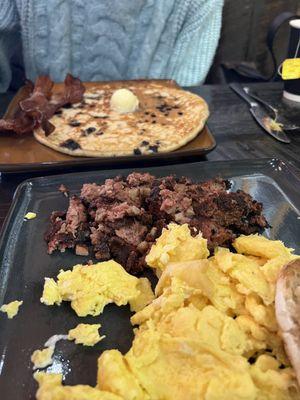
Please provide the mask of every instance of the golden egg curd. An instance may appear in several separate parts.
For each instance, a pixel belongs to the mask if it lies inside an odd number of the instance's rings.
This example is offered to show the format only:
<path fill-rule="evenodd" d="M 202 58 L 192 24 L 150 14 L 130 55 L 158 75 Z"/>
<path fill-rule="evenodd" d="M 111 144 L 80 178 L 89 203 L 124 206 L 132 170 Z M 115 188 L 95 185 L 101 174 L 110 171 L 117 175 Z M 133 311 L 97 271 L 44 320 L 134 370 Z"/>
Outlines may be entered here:
<path fill-rule="evenodd" d="M 141 278 L 143 281 L 129 274 L 123 269 L 121 265 L 112 260 L 105 262 L 100 262 L 93 265 L 75 265 L 72 270 L 61 270 L 57 277 L 57 282 L 51 278 L 46 278 L 45 281 L 43 293 L 40 301 L 47 305 L 60 305 L 62 301 L 70 301 L 72 307 L 78 316 L 83 317 L 89 315 L 97 316 L 102 313 L 105 306 L 110 303 L 114 303 L 120 306 L 133 302 L 132 306 L 134 310 L 144 307 L 152 298 L 150 283 L 148 284 L 144 282 L 145 278 Z"/>

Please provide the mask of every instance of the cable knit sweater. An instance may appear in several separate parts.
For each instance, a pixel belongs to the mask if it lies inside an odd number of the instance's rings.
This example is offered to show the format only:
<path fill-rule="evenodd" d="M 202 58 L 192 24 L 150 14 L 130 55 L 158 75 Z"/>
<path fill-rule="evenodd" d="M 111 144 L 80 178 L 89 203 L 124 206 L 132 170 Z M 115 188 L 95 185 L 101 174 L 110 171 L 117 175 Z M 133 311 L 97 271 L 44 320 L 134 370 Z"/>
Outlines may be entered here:
<path fill-rule="evenodd" d="M 223 0 L 47 0 L 0 0 L 0 91 L 6 91 L 11 81 L 10 61 L 18 40 L 22 40 L 24 66 L 27 77 L 33 80 L 40 74 L 48 74 L 56 81 L 62 81 L 68 71 L 86 81 L 140 78 L 172 78 L 182 85 L 192 85 L 200 83 L 205 77 L 211 64 L 218 42 L 220 31 Z"/>

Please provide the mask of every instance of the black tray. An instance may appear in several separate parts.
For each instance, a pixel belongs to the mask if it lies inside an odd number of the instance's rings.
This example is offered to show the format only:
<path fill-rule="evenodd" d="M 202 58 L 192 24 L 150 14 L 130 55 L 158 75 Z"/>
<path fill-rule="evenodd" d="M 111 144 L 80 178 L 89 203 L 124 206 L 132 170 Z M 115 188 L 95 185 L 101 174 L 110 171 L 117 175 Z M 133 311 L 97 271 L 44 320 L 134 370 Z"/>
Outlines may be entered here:
<path fill-rule="evenodd" d="M 18 187 L 10 212 L 5 224 L 0 243 L 0 304 L 21 298 L 24 303 L 15 319 L 9 320 L 1 313 L 0 320 L 0 400 L 34 399 L 37 386 L 32 377 L 31 353 L 36 349 L 41 348 L 47 339 L 54 334 L 65 333 L 80 322 L 96 323 L 99 321 L 103 326 L 102 333 L 107 335 L 106 339 L 92 348 L 86 348 L 67 341 L 60 342 L 56 348 L 54 365 L 48 368 L 48 372 L 63 372 L 66 384 L 95 384 L 96 376 L 96 361 L 101 352 L 106 349 L 117 348 L 124 352 L 129 349 L 132 338 L 132 330 L 129 320 L 130 313 L 128 307 L 107 306 L 100 317 L 78 318 L 67 302 L 61 306 L 47 307 L 39 302 L 42 291 L 44 277 L 55 277 L 61 267 L 69 268 L 77 263 L 87 261 L 87 257 L 78 257 L 69 252 L 47 256 L 46 247 L 42 237 L 48 223 L 49 214 L 53 210 L 66 208 L 68 200 L 56 190 L 62 182 L 75 193 L 84 182 L 102 182 L 105 178 L 114 176 L 120 173 L 127 174 L 132 170 L 112 170 L 114 171 L 88 172 L 38 178 L 27 180 Z M 146 170 L 160 177 L 171 173 L 188 176 L 197 180 L 204 180 L 217 176 L 232 179 L 234 190 L 240 188 L 253 195 L 255 199 L 264 203 L 266 217 L 273 227 L 265 232 L 268 237 L 280 239 L 300 253 L 300 201 L 299 197 L 300 177 L 299 172 L 286 163 L 279 160 L 274 160 L 209 162 L 150 168 Z M 37 218 L 28 222 L 22 219 L 28 210 L 37 212 Z"/>

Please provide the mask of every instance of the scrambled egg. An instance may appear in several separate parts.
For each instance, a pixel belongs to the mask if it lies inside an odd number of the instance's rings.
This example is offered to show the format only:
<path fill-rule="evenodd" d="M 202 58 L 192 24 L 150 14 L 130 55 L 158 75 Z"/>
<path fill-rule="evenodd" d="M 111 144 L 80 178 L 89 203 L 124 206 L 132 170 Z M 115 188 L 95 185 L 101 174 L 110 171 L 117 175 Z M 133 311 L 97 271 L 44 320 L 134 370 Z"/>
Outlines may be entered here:
<path fill-rule="evenodd" d="M 99 330 L 101 326 L 100 324 L 79 324 L 74 328 L 68 331 L 68 340 L 75 340 L 76 345 L 77 344 L 82 344 L 85 346 L 93 346 L 106 337 L 104 336 L 100 337 L 99 332 Z"/>
<path fill-rule="evenodd" d="M 31 360 L 34 365 L 33 366 L 34 369 L 40 368 L 44 368 L 52 364 L 53 362 L 52 358 L 54 351 L 54 346 L 50 346 L 40 350 L 35 350 L 31 356 Z"/>
<path fill-rule="evenodd" d="M 154 294 L 152 290 L 150 281 L 146 278 L 141 278 L 138 280 L 137 289 L 139 290 L 139 294 L 137 297 L 130 300 L 130 310 L 134 312 L 140 311 L 141 310 L 147 305 L 155 298 Z"/>
<path fill-rule="evenodd" d="M 125 400 L 260 400 L 299 400 L 300 394 L 294 373 L 286 357 L 275 316 L 274 301 L 276 277 L 281 267 L 295 257 L 281 242 L 269 240 L 257 235 L 240 237 L 234 244 L 238 254 L 222 248 L 216 249 L 214 256 L 207 258 L 206 252 L 198 249 L 198 259 L 193 259 L 187 243 L 195 243 L 189 233 L 181 236 L 183 230 L 177 230 L 180 239 L 176 239 L 175 226 L 164 231 L 164 241 L 158 239 L 155 252 L 150 258 L 153 267 L 161 269 L 162 273 L 155 291 L 155 299 L 131 317 L 132 324 L 139 326 L 134 330 L 135 336 L 131 348 L 124 356 L 117 350 L 107 350 L 99 358 L 96 388 L 81 386 L 62 386 L 60 376 L 37 376 L 40 385 L 37 400 L 106 399 L 106 394 L 111 393 Z M 170 259 L 161 261 L 165 253 Z M 199 247 L 204 248 L 200 237 Z"/>
<path fill-rule="evenodd" d="M 282 242 L 278 240 L 270 240 L 262 236 L 256 234 L 256 235 L 245 236 L 243 235 L 236 239 L 233 245 L 237 252 L 242 254 L 255 256 L 260 257 L 264 259 L 273 259 L 280 256 L 289 257 L 291 256 L 293 249 L 289 248 L 286 248 Z"/>
<path fill-rule="evenodd" d="M 183 261 L 188 261 L 207 258 L 209 256 L 209 252 L 207 248 L 207 240 L 203 238 L 201 233 L 194 237 L 191 236 L 188 224 L 178 225 L 174 223 L 170 223 L 167 229 L 163 229 L 161 236 L 157 239 L 155 244 L 152 246 L 150 251 L 146 258 L 146 263 L 151 267 L 156 269 L 159 276 L 169 263 Z"/>
<path fill-rule="evenodd" d="M 38 372 L 33 375 L 39 385 L 39 388 L 36 395 L 36 400 L 105 400 L 123 400 L 123 398 L 111 393 L 99 390 L 91 387 L 87 385 L 67 386 L 62 386 L 62 374 L 47 374 L 42 372 Z"/>
<path fill-rule="evenodd" d="M 19 309 L 19 308 L 23 303 L 23 301 L 19 301 L 15 300 L 7 304 L 3 304 L 0 309 L 1 312 L 3 312 L 7 313 L 7 317 L 10 319 L 14 318 L 18 313 Z"/>
<path fill-rule="evenodd" d="M 80 317 L 91 315 L 95 316 L 101 313 L 106 305 L 113 302 L 119 306 L 129 303 L 134 311 L 144 306 L 152 299 L 150 283 L 145 285 L 144 278 L 139 279 L 129 274 L 114 260 L 87 266 L 83 265 L 75 265 L 72 270 L 65 271 L 61 270 L 57 277 L 57 283 L 54 279 L 46 278 L 41 302 L 47 305 L 60 305 L 62 301 L 71 301 L 71 306 Z"/>
<path fill-rule="evenodd" d="M 30 220 L 36 218 L 37 214 L 33 212 L 28 212 L 24 217 L 25 219 Z"/>

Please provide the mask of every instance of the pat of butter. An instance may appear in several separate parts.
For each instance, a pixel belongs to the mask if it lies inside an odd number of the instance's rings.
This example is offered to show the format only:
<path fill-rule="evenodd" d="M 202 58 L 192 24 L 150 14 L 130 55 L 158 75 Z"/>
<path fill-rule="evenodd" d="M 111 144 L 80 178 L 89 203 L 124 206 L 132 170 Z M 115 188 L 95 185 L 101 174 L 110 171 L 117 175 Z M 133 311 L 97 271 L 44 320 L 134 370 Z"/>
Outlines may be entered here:
<path fill-rule="evenodd" d="M 137 110 L 139 105 L 139 101 L 137 97 L 137 96 L 131 91 L 127 89 L 123 88 L 115 91 L 112 96 L 110 102 L 110 106 L 112 110 L 120 114 L 123 114 L 133 112 Z"/>
<path fill-rule="evenodd" d="M 283 62 L 282 67 L 282 78 L 285 80 L 296 79 L 300 79 L 300 58 L 294 58 L 292 59 L 287 59 Z"/>
<path fill-rule="evenodd" d="M 33 212 L 28 212 L 24 217 L 25 219 L 30 220 L 36 218 L 37 214 Z"/>

